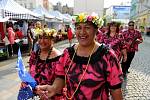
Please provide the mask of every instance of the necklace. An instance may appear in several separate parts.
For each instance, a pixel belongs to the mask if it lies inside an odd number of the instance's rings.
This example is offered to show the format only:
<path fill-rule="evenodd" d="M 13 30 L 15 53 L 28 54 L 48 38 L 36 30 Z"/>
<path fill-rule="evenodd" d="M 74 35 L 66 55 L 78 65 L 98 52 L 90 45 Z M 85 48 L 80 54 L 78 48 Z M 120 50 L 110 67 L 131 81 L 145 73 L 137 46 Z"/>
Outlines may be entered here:
<path fill-rule="evenodd" d="M 49 52 L 48 50 L 48 54 L 46 58 L 46 59 L 42 65 L 38 66 L 38 62 L 40 58 L 40 56 L 41 50 L 38 51 L 35 65 L 36 67 L 35 71 L 36 71 L 37 74 L 40 74 L 42 70 L 40 71 L 38 71 L 38 69 L 44 66 L 47 62 L 50 56 L 53 49 L 53 48 L 54 47 L 50 48 Z"/>
<path fill-rule="evenodd" d="M 67 75 L 71 67 L 72 63 L 74 59 L 74 57 L 79 47 L 78 45 L 77 48 L 75 51 L 71 60 L 71 63 L 70 63 L 66 73 L 65 76 L 65 88 L 64 86 L 63 91 L 67 99 L 70 100 L 73 98 L 79 87 L 81 83 L 86 72 L 89 65 L 91 59 L 91 55 L 92 55 L 96 46 L 94 43 L 94 46 L 90 54 L 86 67 L 79 82 L 73 94 L 71 95 L 73 96 L 68 97 L 67 92 L 67 81 L 66 83 L 67 79 Z"/>

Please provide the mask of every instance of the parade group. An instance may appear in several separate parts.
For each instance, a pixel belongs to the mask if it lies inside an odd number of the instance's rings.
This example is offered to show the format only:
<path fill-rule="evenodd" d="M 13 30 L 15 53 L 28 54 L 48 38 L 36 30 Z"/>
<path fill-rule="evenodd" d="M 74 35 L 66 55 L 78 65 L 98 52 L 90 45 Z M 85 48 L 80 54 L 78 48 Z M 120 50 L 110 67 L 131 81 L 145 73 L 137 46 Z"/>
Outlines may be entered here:
<path fill-rule="evenodd" d="M 98 16 L 92 15 L 82 14 L 78 14 L 73 21 L 73 23 L 75 26 L 75 35 L 78 42 L 71 45 L 66 48 L 62 54 L 54 45 L 56 39 L 57 33 L 55 29 L 51 29 L 46 26 L 48 25 L 43 25 L 38 20 L 35 24 L 35 28 L 33 30 L 33 23 L 29 23 L 27 33 L 29 44 L 29 56 L 30 54 L 29 63 L 29 72 L 36 81 L 38 85 L 33 90 L 34 96 L 38 96 L 42 100 L 123 100 L 123 92 L 121 88 L 123 82 L 127 77 L 128 72 L 129 74 L 129 68 L 131 67 L 131 63 L 135 55 L 138 50 L 138 45 L 143 42 L 142 36 L 140 32 L 136 28 L 135 30 L 135 25 L 134 21 L 129 21 L 128 27 L 124 28 L 117 22 L 113 21 L 109 23 L 108 22 L 106 26 L 102 26 Z M 8 33 L 8 37 L 12 37 L 9 40 L 11 44 L 14 37 L 12 33 L 12 29 L 11 25 L 7 29 Z M 73 35 L 71 28 L 67 28 L 69 42 L 71 43 Z M 27 82 L 22 82 L 20 88 L 27 87 Z M 17 37 L 21 37 L 21 33 L 20 35 L 18 31 Z"/>

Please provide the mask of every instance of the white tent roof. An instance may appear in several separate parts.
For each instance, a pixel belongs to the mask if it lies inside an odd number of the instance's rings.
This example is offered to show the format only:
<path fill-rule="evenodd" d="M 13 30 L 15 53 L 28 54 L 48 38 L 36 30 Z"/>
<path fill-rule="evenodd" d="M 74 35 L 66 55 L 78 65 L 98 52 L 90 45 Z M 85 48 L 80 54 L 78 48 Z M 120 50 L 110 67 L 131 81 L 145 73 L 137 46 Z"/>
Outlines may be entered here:
<path fill-rule="evenodd" d="M 64 20 L 68 19 L 68 18 L 58 11 L 51 11 L 50 14 L 54 16 L 58 19 L 60 20 Z"/>
<path fill-rule="evenodd" d="M 9 17 L 5 17 L 5 18 L 0 17 L 0 22 L 5 22 L 9 20 Z"/>
<path fill-rule="evenodd" d="M 65 19 L 71 22 L 72 20 L 72 16 L 68 14 L 62 14 L 68 19 Z"/>
<path fill-rule="evenodd" d="M 26 15 L 26 18 L 28 14 L 28 18 L 30 16 L 34 17 L 32 16 L 37 17 L 39 17 L 39 15 L 35 13 L 34 13 L 31 11 L 23 7 L 17 3 L 13 0 L 0 0 L 0 9 L 3 10 L 4 10 L 4 17 L 7 16 L 8 16 L 12 17 L 12 14 L 14 18 L 14 16 L 19 16 L 19 15 L 16 14 L 20 14 L 21 17 L 21 14 L 23 16 L 24 14 L 24 18 Z M 15 15 L 13 15 L 14 13 Z"/>
<path fill-rule="evenodd" d="M 47 10 L 41 6 L 39 6 L 39 7 L 34 9 L 33 12 L 45 17 L 48 18 L 52 19 L 56 17 L 54 16 L 50 14 L 49 14 Z"/>
<path fill-rule="evenodd" d="M 55 11 L 51 11 L 50 14 L 51 14 L 57 18 L 59 20 L 60 20 L 65 23 L 71 23 L 72 19 L 73 18 L 70 18 L 67 16 L 63 14 L 56 10 Z"/>

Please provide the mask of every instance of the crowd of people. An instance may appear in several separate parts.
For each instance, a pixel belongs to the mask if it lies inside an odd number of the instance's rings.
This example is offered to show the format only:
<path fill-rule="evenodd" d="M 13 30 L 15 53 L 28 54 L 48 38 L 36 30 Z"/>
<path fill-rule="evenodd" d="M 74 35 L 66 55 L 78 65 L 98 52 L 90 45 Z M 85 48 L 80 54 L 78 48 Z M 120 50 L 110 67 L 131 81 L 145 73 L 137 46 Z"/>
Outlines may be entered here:
<path fill-rule="evenodd" d="M 37 39 L 38 39 L 37 35 L 38 31 L 41 31 L 43 29 L 49 29 L 47 24 L 45 22 L 44 24 L 39 21 L 35 22 L 29 22 L 25 25 L 26 27 L 25 31 L 23 31 L 22 26 L 23 22 L 20 24 L 19 20 L 18 22 L 6 22 L 6 24 L 5 22 L 6 26 L 5 30 L 6 28 L 5 36 L 1 36 L 0 38 L 1 42 L 3 42 L 5 46 L 4 46 L 7 50 L 8 48 L 8 53 L 9 57 L 14 56 L 12 55 L 17 54 L 19 46 L 21 49 L 21 51 L 31 54 L 32 50 L 37 49 L 38 47 Z M 62 30 L 64 29 L 56 30 L 54 28 L 56 35 L 54 38 L 54 42 L 57 42 L 63 40 L 68 39 L 69 36 L 69 42 L 72 37 L 72 32 L 68 31 L 70 30 L 67 25 L 63 27 L 67 29 Z M 2 35 L 1 32 L 0 35 Z M 69 34 L 69 35 L 67 34 L 68 32 Z M 70 34 L 71 32 L 71 36 Z"/>
<path fill-rule="evenodd" d="M 75 33 L 78 43 L 71 45 L 65 49 L 63 53 L 61 53 L 54 47 L 54 43 L 55 33 L 53 29 L 49 29 L 46 27 L 42 28 L 40 22 L 36 22 L 36 29 L 34 30 L 36 33 L 36 39 L 31 34 L 32 30 L 30 25 L 28 31 L 28 37 L 30 41 L 30 47 L 29 72 L 36 81 L 38 85 L 34 90 L 34 94 L 39 96 L 41 100 L 107 100 L 111 99 L 116 100 L 121 100 L 123 99 L 121 86 L 124 78 L 126 78 L 127 74 L 129 70 L 131 63 L 136 51 L 138 51 L 138 44 L 143 42 L 142 36 L 140 32 L 134 28 L 135 23 L 131 20 L 128 24 L 128 29 L 125 30 L 121 28 L 117 22 L 110 22 L 107 27 L 98 28 L 101 24 L 99 17 L 94 15 L 78 14 L 74 20 L 75 28 Z M 21 88 L 26 86 L 26 82 L 22 82 Z M 71 42 L 71 37 L 68 36 L 70 44 Z M 68 34 L 70 34 L 70 28 Z M 32 48 L 34 43 L 34 49 Z"/>

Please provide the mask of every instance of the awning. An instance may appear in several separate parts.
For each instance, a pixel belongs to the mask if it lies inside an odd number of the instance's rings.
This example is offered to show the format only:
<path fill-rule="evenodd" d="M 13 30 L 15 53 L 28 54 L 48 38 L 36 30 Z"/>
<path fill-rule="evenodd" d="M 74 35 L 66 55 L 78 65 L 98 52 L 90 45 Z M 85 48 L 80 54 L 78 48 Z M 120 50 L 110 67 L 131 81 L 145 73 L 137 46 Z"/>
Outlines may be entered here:
<path fill-rule="evenodd" d="M 3 16 L 3 17 L 7 17 L 8 16 L 12 19 L 35 19 L 39 18 L 39 15 L 23 7 L 17 3 L 13 0 L 0 0 L 0 9 L 2 10 Z"/>
<path fill-rule="evenodd" d="M 41 6 L 39 6 L 39 7 L 34 9 L 33 12 L 38 14 L 43 17 L 43 18 L 47 20 L 50 19 L 54 19 L 56 17 L 54 16 L 50 14 L 49 14 L 47 10 Z"/>
<path fill-rule="evenodd" d="M 0 17 L 0 22 L 4 22 L 8 21 L 10 17 L 6 17 L 4 18 Z"/>
<path fill-rule="evenodd" d="M 67 19 L 68 21 L 68 18 L 58 11 L 51 11 L 50 14 L 54 16 L 59 20 L 65 22 Z"/>
<path fill-rule="evenodd" d="M 63 14 L 66 18 L 67 23 L 68 22 L 72 22 L 72 16 L 68 14 Z"/>

